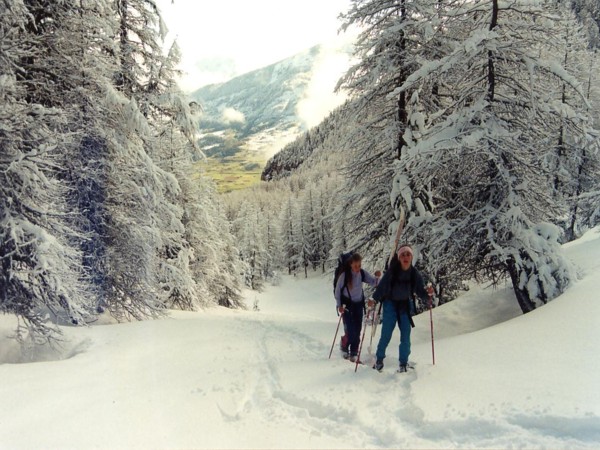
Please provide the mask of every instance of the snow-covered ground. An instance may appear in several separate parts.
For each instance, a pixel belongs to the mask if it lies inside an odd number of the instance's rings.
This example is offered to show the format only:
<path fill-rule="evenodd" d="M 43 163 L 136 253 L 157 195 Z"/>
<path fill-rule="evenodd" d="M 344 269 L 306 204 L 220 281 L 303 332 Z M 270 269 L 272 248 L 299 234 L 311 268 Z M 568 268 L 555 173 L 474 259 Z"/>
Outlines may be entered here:
<path fill-rule="evenodd" d="M 434 309 L 436 365 L 432 365 L 429 315 L 416 316 L 411 359 L 417 368 L 407 374 L 396 374 L 398 334 L 396 330 L 382 374 L 362 365 L 355 374 L 354 365 L 340 358 L 337 347 L 331 359 L 327 358 L 337 323 L 329 276 L 314 276 L 307 280 L 284 277 L 279 286 L 268 287 L 264 293 L 246 292 L 249 311 L 234 311 L 218 308 L 198 313 L 174 312 L 165 320 L 64 329 L 66 342 L 60 350 L 21 354 L 14 341 L 6 338 L 15 324 L 10 316 L 0 316 L 0 449 L 60 449 L 294 448 L 600 448 L 600 364 L 597 354 L 600 341 L 600 228 L 566 246 L 567 253 L 581 268 L 583 277 L 560 298 L 523 317 L 508 286 L 497 291 L 478 286 L 450 304 Z M 260 311 L 251 310 L 257 300 Z"/>

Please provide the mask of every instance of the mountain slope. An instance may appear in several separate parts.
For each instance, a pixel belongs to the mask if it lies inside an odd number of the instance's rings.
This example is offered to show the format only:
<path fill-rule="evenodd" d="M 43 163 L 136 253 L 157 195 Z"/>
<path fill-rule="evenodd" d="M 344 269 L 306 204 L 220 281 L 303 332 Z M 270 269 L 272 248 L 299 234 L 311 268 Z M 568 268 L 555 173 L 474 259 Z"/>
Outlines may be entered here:
<path fill-rule="evenodd" d="M 337 79 L 323 81 L 325 73 L 329 74 L 332 58 L 338 62 L 341 55 L 348 55 L 351 50 L 344 48 L 332 50 L 317 46 L 274 64 L 237 77 L 225 83 L 205 86 L 191 94 L 191 99 L 201 105 L 202 113 L 199 144 L 209 160 L 204 166 L 223 191 L 246 186 L 248 181 L 259 182 L 260 170 L 270 156 L 295 139 L 306 129 L 306 124 L 320 121 L 324 110 L 330 110 L 342 101 L 342 96 L 332 93 Z M 317 87 L 327 94 L 319 95 Z M 315 103 L 322 107 L 314 109 Z"/>
<path fill-rule="evenodd" d="M 243 139 L 273 127 L 283 130 L 292 127 L 298 127 L 301 122 L 296 110 L 299 101 L 304 95 L 320 52 L 320 47 L 316 46 L 307 51 L 261 69 L 237 77 L 225 83 L 202 87 L 192 94 L 192 98 L 200 103 L 204 111 L 203 130 L 210 131 L 221 131 L 229 129 L 235 123 L 239 139 Z"/>
<path fill-rule="evenodd" d="M 301 166 L 303 170 L 313 170 L 317 172 L 327 172 L 322 160 L 326 158 L 335 160 L 338 168 L 342 167 L 344 163 L 344 150 L 341 144 L 348 125 L 353 122 L 344 114 L 345 104 L 334 110 L 318 125 L 304 132 L 296 139 L 289 143 L 267 161 L 261 175 L 262 181 L 271 181 L 285 178 L 297 171 Z"/>
<path fill-rule="evenodd" d="M 286 142 L 294 139 L 302 131 L 302 121 L 296 114 L 297 105 L 308 85 L 319 49 L 315 47 L 306 52 L 272 65 L 235 78 L 225 83 L 203 87 L 192 94 L 192 98 L 201 105 L 203 112 L 199 144 L 209 161 L 200 164 L 216 182 L 221 191 L 243 188 L 259 181 L 260 172 L 269 154 L 275 151 Z"/>

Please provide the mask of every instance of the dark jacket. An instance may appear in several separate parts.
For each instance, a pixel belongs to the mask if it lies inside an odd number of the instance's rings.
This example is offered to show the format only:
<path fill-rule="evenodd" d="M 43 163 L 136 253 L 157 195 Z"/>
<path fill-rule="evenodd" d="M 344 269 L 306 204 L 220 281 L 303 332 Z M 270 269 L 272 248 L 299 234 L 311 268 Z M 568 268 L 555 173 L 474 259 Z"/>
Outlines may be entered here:
<path fill-rule="evenodd" d="M 425 287 L 423 278 L 419 271 L 411 265 L 408 271 L 403 271 L 398 261 L 394 259 L 388 270 L 384 274 L 379 283 L 372 297 L 377 302 L 382 302 L 388 300 L 396 302 L 399 309 L 403 312 L 408 312 L 411 316 L 416 313 L 415 294 L 425 300 L 429 298 Z"/>

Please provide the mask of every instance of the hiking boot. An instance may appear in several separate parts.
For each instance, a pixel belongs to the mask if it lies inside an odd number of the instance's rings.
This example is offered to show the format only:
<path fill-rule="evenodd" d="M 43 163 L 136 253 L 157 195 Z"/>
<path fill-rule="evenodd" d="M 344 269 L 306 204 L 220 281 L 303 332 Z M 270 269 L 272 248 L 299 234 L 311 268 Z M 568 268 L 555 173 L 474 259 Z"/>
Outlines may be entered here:
<path fill-rule="evenodd" d="M 377 370 L 377 371 L 381 372 L 384 366 L 383 360 L 377 359 L 373 367 L 373 369 Z"/>
<path fill-rule="evenodd" d="M 340 338 L 340 350 L 343 352 L 348 352 L 349 350 L 349 346 L 348 339 L 347 335 L 345 335 Z"/>
<path fill-rule="evenodd" d="M 346 351 L 344 352 L 342 352 L 342 356 L 344 359 L 348 359 L 350 358 L 350 354 Z"/>
<path fill-rule="evenodd" d="M 398 371 L 399 373 L 403 373 L 408 371 L 408 367 L 407 364 L 400 364 Z"/>

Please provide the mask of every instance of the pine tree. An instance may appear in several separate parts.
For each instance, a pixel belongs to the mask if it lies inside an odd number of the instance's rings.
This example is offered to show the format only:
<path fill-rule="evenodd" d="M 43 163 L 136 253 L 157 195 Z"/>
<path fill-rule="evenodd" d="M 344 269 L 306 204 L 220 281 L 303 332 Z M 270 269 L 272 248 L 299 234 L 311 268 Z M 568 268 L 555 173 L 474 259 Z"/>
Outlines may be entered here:
<path fill-rule="evenodd" d="M 129 98 L 138 123 L 136 142 L 138 153 L 147 163 L 144 189 L 149 195 L 139 202 L 147 211 L 142 216 L 149 221 L 145 229 L 151 233 L 144 238 L 151 277 L 143 277 L 152 283 L 146 285 L 156 299 L 157 306 L 176 306 L 187 309 L 208 303 L 201 298 L 207 291 L 216 302 L 233 306 L 240 304 L 235 264 L 231 260 L 230 238 L 226 227 L 222 227 L 222 238 L 215 230 L 213 222 L 221 222 L 221 214 L 212 202 L 216 194 L 206 183 L 202 185 L 203 191 L 190 189 L 191 174 L 184 168 L 199 156 L 195 143 L 196 123 L 174 80 L 179 51 L 174 45 L 168 54 L 163 55 L 161 44 L 166 32 L 155 3 L 147 0 L 119 0 L 116 11 L 118 19 L 117 37 L 119 64 L 114 79 L 118 91 Z M 202 232 L 211 237 L 212 243 L 200 236 Z M 204 245 L 220 250 L 215 252 L 209 251 Z M 200 263 L 211 270 L 199 270 Z M 182 185 L 186 185 L 186 192 L 182 195 Z M 216 272 L 216 266 L 226 273 Z M 224 292 L 232 298 L 223 298 Z M 200 199 L 204 195 L 209 195 L 208 199 Z M 226 259 L 229 265 L 221 264 Z"/>
<path fill-rule="evenodd" d="M 245 263 L 246 269 L 244 276 L 245 282 L 248 287 L 254 290 L 261 290 L 263 286 L 264 280 L 263 272 L 266 258 L 266 247 L 264 239 L 266 238 L 263 227 L 264 223 L 261 219 L 261 214 L 258 204 L 253 202 L 244 202 L 241 206 L 236 223 L 236 231 L 235 233 L 238 238 L 238 245 L 241 259 Z"/>

